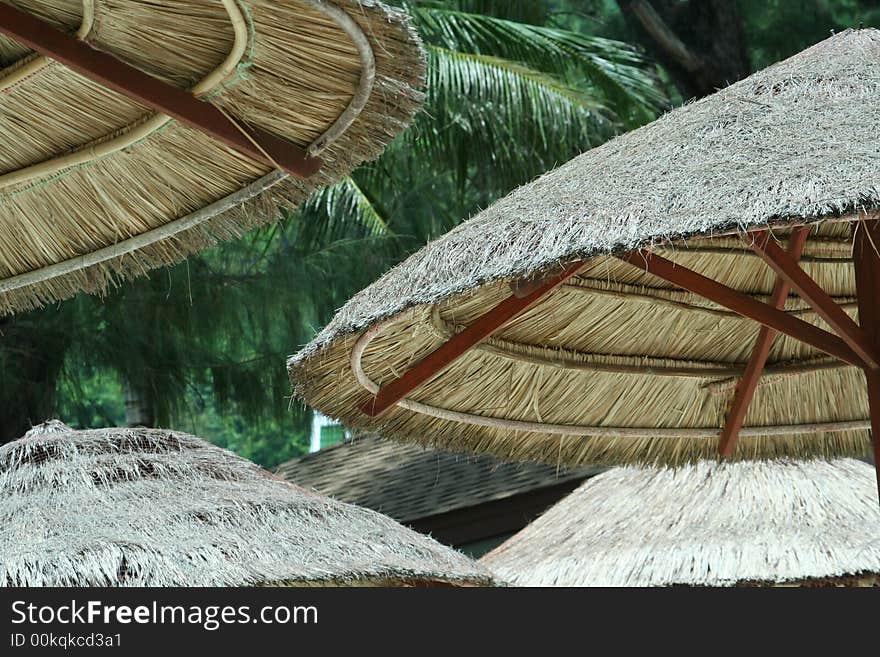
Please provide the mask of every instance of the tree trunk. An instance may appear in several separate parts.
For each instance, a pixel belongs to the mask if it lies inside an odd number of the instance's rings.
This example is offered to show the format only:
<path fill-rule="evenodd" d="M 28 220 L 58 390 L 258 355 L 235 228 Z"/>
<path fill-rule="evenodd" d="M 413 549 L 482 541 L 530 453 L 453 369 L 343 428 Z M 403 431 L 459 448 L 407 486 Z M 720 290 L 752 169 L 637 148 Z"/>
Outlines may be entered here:
<path fill-rule="evenodd" d="M 154 426 L 153 406 L 149 392 L 144 386 L 140 386 L 136 384 L 127 384 L 125 388 L 125 418 L 126 426 L 131 427 L 143 426 L 144 427 L 150 427 Z"/>
<path fill-rule="evenodd" d="M 700 98 L 747 76 L 750 72 L 742 22 L 737 3 L 730 0 L 618 0 L 621 11 L 641 42 L 665 69 L 685 99 Z"/>

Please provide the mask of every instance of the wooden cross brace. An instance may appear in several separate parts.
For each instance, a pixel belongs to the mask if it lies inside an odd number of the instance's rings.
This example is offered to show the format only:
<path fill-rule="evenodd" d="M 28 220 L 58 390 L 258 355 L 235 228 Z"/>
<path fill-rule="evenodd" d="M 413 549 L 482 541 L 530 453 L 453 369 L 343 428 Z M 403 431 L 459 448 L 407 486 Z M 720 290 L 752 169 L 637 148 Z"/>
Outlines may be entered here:
<path fill-rule="evenodd" d="M 198 99 L 189 92 L 164 82 L 57 29 L 49 23 L 0 0 L 0 33 L 60 63 L 92 80 L 173 118 L 205 134 L 254 160 L 302 178 L 307 178 L 319 170 L 323 163 L 321 159 L 309 156 L 303 148 L 258 127 L 245 125 L 232 119 L 213 105 Z"/>

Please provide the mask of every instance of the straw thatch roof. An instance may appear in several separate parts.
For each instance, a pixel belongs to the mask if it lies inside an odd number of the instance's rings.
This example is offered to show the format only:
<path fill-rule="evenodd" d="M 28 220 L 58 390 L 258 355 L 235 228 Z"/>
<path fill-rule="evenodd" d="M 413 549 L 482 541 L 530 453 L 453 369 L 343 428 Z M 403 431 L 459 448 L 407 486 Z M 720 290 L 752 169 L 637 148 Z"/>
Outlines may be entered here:
<path fill-rule="evenodd" d="M 700 585 L 719 586 L 767 583 L 850 584 L 880 584 L 880 518 L 873 467 L 861 461 L 846 459 L 834 461 L 791 462 L 781 461 L 722 464 L 703 462 L 677 469 L 628 467 L 610 470 L 586 482 L 519 533 L 482 558 L 501 580 L 524 586 L 631 586 Z"/>
<path fill-rule="evenodd" d="M 610 255 L 644 247 L 765 302 L 774 286 L 775 274 L 736 232 L 770 226 L 782 241 L 795 223 L 812 223 L 801 266 L 851 315 L 856 311 L 849 219 L 871 216 L 880 206 L 880 107 L 875 101 L 880 90 L 880 31 L 846 31 L 704 99 L 674 110 L 647 126 L 606 143 L 529 183 L 427 246 L 350 300 L 320 334 L 288 363 L 297 392 L 315 408 L 348 424 L 390 437 L 457 449 L 574 465 L 640 462 L 690 462 L 717 454 L 717 438 L 760 326 Z M 864 374 L 795 339 L 777 336 L 738 443 L 734 458 L 863 454 L 869 446 Z M 358 410 L 378 390 L 511 293 L 509 282 L 546 274 L 561 265 L 586 259 L 588 264 L 576 276 L 374 420 Z M 790 296 L 785 310 L 808 323 L 822 322 L 800 297 Z"/>
<path fill-rule="evenodd" d="M 192 0 L 19 0 L 13 4 L 72 33 L 92 45 L 164 81 L 186 89 L 219 108 L 234 121 L 261 128 L 322 157 L 325 166 L 307 180 L 287 176 L 226 147 L 211 138 L 132 101 L 0 35 L 0 249 L 0 314 L 29 309 L 85 290 L 98 293 L 118 279 L 171 263 L 277 216 L 277 203 L 297 204 L 316 188 L 336 181 L 360 163 L 378 156 L 388 142 L 405 128 L 423 100 L 424 53 L 405 13 L 372 0 L 217 0 L 209 3 Z"/>
<path fill-rule="evenodd" d="M 109 429 L 74 431 L 54 421 L 37 427 L 23 438 L 0 447 L 0 585 L 35 586 L 106 585 L 193 586 L 276 584 L 292 585 L 485 584 L 491 580 L 486 570 L 462 555 L 404 527 L 378 513 L 330 499 L 289 484 L 241 458 L 185 433 L 148 429 Z"/>

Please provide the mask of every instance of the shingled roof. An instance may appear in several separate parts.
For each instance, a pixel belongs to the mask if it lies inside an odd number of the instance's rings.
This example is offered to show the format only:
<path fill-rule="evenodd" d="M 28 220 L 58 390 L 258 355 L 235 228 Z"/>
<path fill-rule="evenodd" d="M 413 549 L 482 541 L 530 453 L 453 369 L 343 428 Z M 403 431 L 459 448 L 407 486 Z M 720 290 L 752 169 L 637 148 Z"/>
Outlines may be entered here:
<path fill-rule="evenodd" d="M 532 491 L 584 479 L 601 471 L 597 468 L 568 469 L 533 463 L 506 463 L 487 456 L 475 456 L 423 448 L 416 445 L 398 443 L 368 435 L 350 439 L 314 453 L 284 463 L 277 468 L 276 474 L 303 487 L 311 488 L 324 495 L 381 512 L 403 523 L 507 498 Z"/>

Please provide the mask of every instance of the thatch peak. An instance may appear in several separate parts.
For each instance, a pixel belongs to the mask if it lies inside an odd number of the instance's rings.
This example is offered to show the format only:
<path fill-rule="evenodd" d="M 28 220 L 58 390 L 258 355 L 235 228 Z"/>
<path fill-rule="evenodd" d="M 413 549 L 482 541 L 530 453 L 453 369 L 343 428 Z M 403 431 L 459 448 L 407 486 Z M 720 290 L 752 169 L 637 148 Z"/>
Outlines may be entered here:
<path fill-rule="evenodd" d="M 404 527 L 378 513 L 332 500 L 284 482 L 244 459 L 190 435 L 173 431 L 141 428 L 76 431 L 50 421 L 29 432 L 28 437 L 0 446 L 0 585 L 36 586 L 129 585 L 166 586 L 284 584 L 485 584 L 491 581 L 488 572 L 462 555 Z"/>
<path fill-rule="evenodd" d="M 521 531 L 482 559 L 501 579 L 518 585 L 603 586 L 727 585 L 839 579 L 880 573 L 880 511 L 876 499 L 876 484 L 872 467 L 861 461 L 846 459 L 834 461 L 780 461 L 727 463 L 702 462 L 680 468 L 616 468 L 592 478 Z"/>
<path fill-rule="evenodd" d="M 26 432 L 22 438 L 24 440 L 37 438 L 53 434 L 62 434 L 68 432 L 73 431 L 68 425 L 58 420 L 52 419 L 36 425 Z"/>

